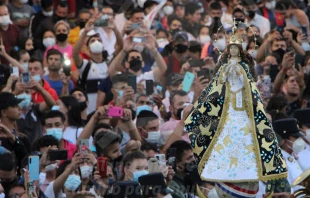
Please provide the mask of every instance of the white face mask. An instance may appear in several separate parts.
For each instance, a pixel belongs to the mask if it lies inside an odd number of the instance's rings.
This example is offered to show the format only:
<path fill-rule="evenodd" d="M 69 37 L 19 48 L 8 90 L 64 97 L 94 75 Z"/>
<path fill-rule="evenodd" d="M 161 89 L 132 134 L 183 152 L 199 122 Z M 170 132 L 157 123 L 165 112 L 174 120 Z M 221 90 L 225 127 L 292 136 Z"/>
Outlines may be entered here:
<path fill-rule="evenodd" d="M 28 3 L 28 0 L 20 0 L 21 3 L 24 4 Z"/>
<path fill-rule="evenodd" d="M 307 128 L 305 137 L 310 143 L 310 129 L 308 129 Z"/>
<path fill-rule="evenodd" d="M 270 10 L 274 9 L 276 5 L 276 1 L 274 0 L 270 2 L 267 2 L 265 3 L 265 7 Z"/>
<path fill-rule="evenodd" d="M 32 79 L 36 80 L 38 82 L 42 81 L 41 80 L 41 76 L 39 74 L 37 75 L 32 76 Z"/>
<path fill-rule="evenodd" d="M 152 132 L 148 132 L 148 138 L 146 138 L 146 141 L 149 143 L 154 143 L 152 144 L 159 143 L 160 135 L 160 131 L 154 131 Z"/>
<path fill-rule="evenodd" d="M 226 39 L 222 38 L 223 39 L 220 39 L 215 42 L 214 41 L 214 45 L 220 52 L 221 50 L 221 52 L 225 50 L 226 46 Z"/>
<path fill-rule="evenodd" d="M 211 25 L 213 21 L 211 17 L 208 17 L 208 22 L 204 24 L 206 25 L 204 26 L 210 26 Z"/>
<path fill-rule="evenodd" d="M 47 37 L 49 38 L 44 38 L 43 41 L 43 45 L 47 48 L 55 45 L 56 43 L 55 38 Z"/>
<path fill-rule="evenodd" d="M 95 54 L 97 54 L 102 53 L 103 49 L 103 44 L 97 40 L 95 42 L 91 43 L 89 47 L 90 47 L 90 51 Z"/>
<path fill-rule="evenodd" d="M 49 17 L 47 16 L 52 16 L 53 14 L 53 10 L 47 12 L 43 10 L 42 9 L 42 13 L 43 15 Z"/>
<path fill-rule="evenodd" d="M 170 43 L 169 42 L 167 39 L 161 38 L 159 39 L 157 39 L 157 43 L 159 47 L 159 48 L 163 48 Z"/>
<path fill-rule="evenodd" d="M 57 163 L 53 164 L 51 164 L 46 166 L 45 169 L 46 172 L 50 172 L 56 170 L 54 169 L 58 168 Z"/>
<path fill-rule="evenodd" d="M 163 10 L 164 14 L 167 16 L 171 15 L 172 13 L 173 15 L 174 9 L 172 6 L 168 5 L 164 7 Z"/>
<path fill-rule="evenodd" d="M 246 50 L 247 44 L 246 42 L 242 42 L 242 49 L 245 50 Z"/>
<path fill-rule="evenodd" d="M 6 26 L 10 24 L 11 24 L 11 20 L 9 15 L 3 15 L 5 16 L 0 16 L 0 22 L 1 26 Z"/>
<path fill-rule="evenodd" d="M 81 173 L 82 180 L 83 179 L 89 178 L 92 173 L 93 169 L 93 167 L 92 166 L 84 165 L 86 166 L 82 166 L 80 167 Z"/>
<path fill-rule="evenodd" d="M 201 35 L 200 37 L 199 35 L 199 40 L 201 44 L 205 44 L 211 41 L 211 39 L 209 35 Z"/>
<path fill-rule="evenodd" d="M 294 153 L 298 153 L 304 150 L 306 145 L 306 144 L 302 138 L 300 137 L 294 141 L 293 144 L 292 149 Z M 292 142 L 291 140 L 290 142 Z"/>
<path fill-rule="evenodd" d="M 256 59 L 257 54 L 257 50 L 256 49 L 254 50 L 248 50 L 248 52 L 252 57 L 252 58 Z"/>

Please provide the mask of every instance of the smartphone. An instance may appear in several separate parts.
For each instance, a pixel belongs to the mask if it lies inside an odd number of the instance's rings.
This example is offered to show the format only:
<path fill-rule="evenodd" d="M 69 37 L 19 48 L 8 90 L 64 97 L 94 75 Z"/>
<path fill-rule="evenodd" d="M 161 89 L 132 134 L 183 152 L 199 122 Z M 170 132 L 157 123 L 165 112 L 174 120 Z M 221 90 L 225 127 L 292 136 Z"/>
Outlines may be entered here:
<path fill-rule="evenodd" d="M 139 30 L 141 28 L 141 24 L 139 23 L 132 23 L 132 25 L 130 27 L 131 30 Z"/>
<path fill-rule="evenodd" d="M 192 84 L 195 78 L 195 75 L 194 74 L 190 72 L 186 72 L 186 73 L 183 80 L 182 84 L 182 88 L 185 92 L 189 92 L 191 89 Z"/>
<path fill-rule="evenodd" d="M 263 93 L 265 97 L 266 98 L 270 98 L 271 96 L 271 78 L 269 76 L 265 76 L 262 81 L 263 81 L 262 83 L 262 87 Z"/>
<path fill-rule="evenodd" d="M 65 59 L 63 66 L 63 71 L 66 76 L 70 76 L 71 74 L 71 63 L 70 59 Z"/>
<path fill-rule="evenodd" d="M 150 158 L 148 162 L 148 167 L 149 173 L 160 172 L 159 162 L 157 158 Z"/>
<path fill-rule="evenodd" d="M 108 112 L 107 116 L 108 115 L 110 117 L 122 117 L 124 113 L 124 112 L 123 108 L 117 107 L 109 107 Z"/>
<path fill-rule="evenodd" d="M 188 61 L 189 65 L 192 67 L 201 67 L 207 64 L 205 62 L 203 59 L 192 59 Z"/>
<path fill-rule="evenodd" d="M 95 19 L 94 26 L 97 27 L 107 27 L 108 25 L 108 20 L 97 19 L 96 21 Z"/>
<path fill-rule="evenodd" d="M 148 95 L 152 95 L 154 92 L 154 84 L 153 80 L 146 80 L 145 84 L 146 82 L 146 94 Z"/>
<path fill-rule="evenodd" d="M 22 75 L 22 80 L 21 78 L 22 82 L 23 83 L 28 84 L 30 80 L 31 77 L 29 72 L 23 72 Z"/>
<path fill-rule="evenodd" d="M 79 153 L 84 154 L 84 155 L 88 154 L 88 149 L 86 148 L 89 148 L 89 140 L 87 139 L 82 139 L 80 140 L 79 141 Z"/>
<path fill-rule="evenodd" d="M 141 43 L 146 42 L 146 37 L 133 37 L 132 40 L 132 42 L 137 43 Z"/>
<path fill-rule="evenodd" d="M 134 91 L 135 92 L 136 92 L 137 86 L 137 80 L 135 75 L 128 75 L 128 86 L 131 86 Z"/>
<path fill-rule="evenodd" d="M 302 28 L 301 26 L 302 32 L 305 36 L 306 37 L 308 37 L 308 31 L 306 26 L 302 26 Z"/>
<path fill-rule="evenodd" d="M 163 86 L 157 85 L 155 89 L 155 93 L 157 94 L 161 94 L 163 88 L 161 87 Z"/>
<path fill-rule="evenodd" d="M 17 67 L 11 67 L 11 75 L 13 75 L 19 77 L 19 68 Z"/>
<path fill-rule="evenodd" d="M 272 65 L 270 66 L 270 70 L 269 74 L 271 78 L 271 82 L 275 82 L 274 81 L 279 71 L 277 65 Z"/>
<path fill-rule="evenodd" d="M 162 171 L 163 170 L 166 168 L 166 159 L 165 154 L 156 154 L 155 157 L 156 158 L 158 159 L 158 163 Z"/>
<path fill-rule="evenodd" d="M 34 181 L 39 180 L 39 173 L 40 169 L 39 156 L 29 156 L 28 159 L 28 167 L 29 171 L 30 181 Z"/>
<path fill-rule="evenodd" d="M 276 31 L 277 31 L 282 35 L 283 35 L 284 29 L 284 27 L 278 26 L 276 26 Z"/>
<path fill-rule="evenodd" d="M 212 77 L 212 73 L 213 73 L 211 69 L 200 69 L 202 70 L 197 72 L 197 76 L 198 78 L 203 77 L 201 80 L 203 80 L 207 79 L 211 80 L 213 76 Z"/>
<path fill-rule="evenodd" d="M 30 198 L 35 197 L 33 195 L 35 192 L 34 181 L 30 181 L 27 183 L 28 193 L 28 194 Z"/>
<path fill-rule="evenodd" d="M 176 170 L 176 157 L 177 149 L 175 148 L 170 148 L 168 149 L 167 149 L 166 153 L 167 159 L 166 157 L 167 161 L 167 165 L 172 166 L 173 169 Z"/>
<path fill-rule="evenodd" d="M 48 156 L 49 154 L 49 159 L 50 161 L 63 160 L 67 160 L 68 158 L 68 154 L 67 152 L 69 151 L 65 150 L 49 150 Z"/>
<path fill-rule="evenodd" d="M 105 178 L 107 175 L 107 167 L 108 159 L 104 157 L 98 157 L 97 160 L 97 166 L 99 173 L 101 177 L 101 178 Z"/>

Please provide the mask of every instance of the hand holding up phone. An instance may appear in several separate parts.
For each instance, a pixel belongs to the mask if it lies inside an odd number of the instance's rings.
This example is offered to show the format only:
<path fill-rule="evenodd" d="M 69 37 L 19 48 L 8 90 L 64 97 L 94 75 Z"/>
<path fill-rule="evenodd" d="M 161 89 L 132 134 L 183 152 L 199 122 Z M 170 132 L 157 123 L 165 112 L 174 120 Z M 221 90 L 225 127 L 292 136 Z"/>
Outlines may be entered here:
<path fill-rule="evenodd" d="M 109 108 L 106 104 L 105 106 L 102 106 L 98 107 L 97 111 L 95 112 L 92 118 L 94 118 L 97 123 L 100 119 L 108 118 L 107 117 L 109 116 L 107 115 L 108 109 Z"/>

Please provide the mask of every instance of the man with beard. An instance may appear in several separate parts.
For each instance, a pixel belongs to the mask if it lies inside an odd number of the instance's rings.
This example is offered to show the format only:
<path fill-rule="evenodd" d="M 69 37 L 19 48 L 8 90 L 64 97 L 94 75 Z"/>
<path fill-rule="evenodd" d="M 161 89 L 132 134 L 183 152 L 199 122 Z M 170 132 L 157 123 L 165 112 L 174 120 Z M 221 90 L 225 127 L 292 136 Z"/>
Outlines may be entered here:
<path fill-rule="evenodd" d="M 17 170 L 16 161 L 13 154 L 11 153 L 3 153 L 5 154 L 0 154 L 0 160 L 2 163 L 0 163 L 0 182 L 1 180 L 0 189 L 0 193 L 1 191 L 1 186 L 7 198 L 9 192 L 8 191 L 12 185 L 16 184 L 18 182 L 16 172 Z M 6 163 L 3 163 L 4 161 Z"/>
<path fill-rule="evenodd" d="M 62 65 L 64 58 L 61 52 L 56 49 L 50 49 L 47 53 L 47 62 L 49 73 L 49 74 L 43 77 L 57 93 L 58 96 L 64 95 L 68 95 L 69 93 L 73 88 L 73 84 L 69 77 L 66 76 L 62 73 L 60 73 L 60 69 L 62 68 Z"/>
<path fill-rule="evenodd" d="M 196 38 L 198 37 L 200 28 L 200 22 L 199 24 L 201 17 L 201 8 L 198 4 L 194 2 L 191 2 L 185 5 L 185 15 L 184 28 L 186 31 L 190 33 Z"/>

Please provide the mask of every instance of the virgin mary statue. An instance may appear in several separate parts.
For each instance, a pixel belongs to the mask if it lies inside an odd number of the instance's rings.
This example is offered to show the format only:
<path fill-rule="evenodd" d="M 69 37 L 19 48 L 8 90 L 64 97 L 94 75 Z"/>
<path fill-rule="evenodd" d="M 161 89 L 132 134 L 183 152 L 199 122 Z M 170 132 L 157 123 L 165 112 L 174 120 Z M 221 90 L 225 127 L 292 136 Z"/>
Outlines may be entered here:
<path fill-rule="evenodd" d="M 194 109 L 186 119 L 185 124 L 195 155 L 198 160 L 198 170 L 202 180 L 216 182 L 216 191 L 220 197 L 255 197 L 258 190 L 258 181 L 282 181 L 286 182 L 287 172 L 285 161 L 281 153 L 275 133 L 266 116 L 260 95 L 255 83 L 254 62 L 250 54 L 242 50 L 242 40 L 235 31 L 234 26 L 226 51 L 222 54 L 217 67 L 215 77 L 203 91 L 194 106 Z"/>

